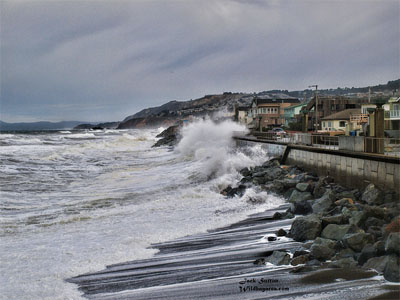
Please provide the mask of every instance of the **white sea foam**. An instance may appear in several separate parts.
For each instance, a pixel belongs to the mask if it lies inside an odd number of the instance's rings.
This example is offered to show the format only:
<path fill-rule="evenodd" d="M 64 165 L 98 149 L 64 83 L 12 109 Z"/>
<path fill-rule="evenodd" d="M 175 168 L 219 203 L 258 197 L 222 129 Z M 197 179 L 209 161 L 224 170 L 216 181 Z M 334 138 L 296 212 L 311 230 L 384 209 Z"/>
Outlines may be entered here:
<path fill-rule="evenodd" d="M 248 197 L 256 197 L 258 191 L 248 190 L 244 197 L 235 197 L 228 200 L 219 193 L 223 186 L 237 183 L 241 176 L 237 171 L 242 167 L 258 164 L 267 159 L 266 154 L 260 147 L 249 148 L 244 151 L 236 151 L 231 138 L 233 131 L 244 130 L 241 126 L 229 121 L 217 124 L 207 120 L 183 127 L 183 138 L 175 151 L 170 151 L 166 148 L 150 148 L 159 130 L 127 130 L 110 133 L 74 133 L 66 135 L 78 137 L 70 139 L 64 134 L 56 135 L 16 135 L 12 140 L 35 140 L 35 144 L 24 146 L 17 143 L 0 149 L 1 157 L 4 168 L 0 168 L 0 187 L 4 190 L 0 207 L 6 214 L 0 225 L 2 236 L 0 246 L 2 283 L 0 297 L 24 299 L 79 299 L 79 293 L 74 285 L 65 283 L 66 278 L 87 272 L 101 270 L 106 265 L 131 260 L 151 257 L 155 251 L 146 248 L 152 244 L 223 226 L 242 219 L 247 215 L 279 204 L 280 200 L 263 193 L 260 203 L 251 203 Z M 48 145 L 41 142 L 49 139 L 63 142 L 59 145 Z"/>

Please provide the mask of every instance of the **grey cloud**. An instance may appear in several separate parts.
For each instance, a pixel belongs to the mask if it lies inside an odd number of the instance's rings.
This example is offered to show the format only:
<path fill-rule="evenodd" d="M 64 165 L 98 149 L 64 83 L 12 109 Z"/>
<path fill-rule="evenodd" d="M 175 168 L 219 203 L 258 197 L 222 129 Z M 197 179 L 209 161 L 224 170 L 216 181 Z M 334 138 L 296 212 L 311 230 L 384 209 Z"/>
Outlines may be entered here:
<path fill-rule="evenodd" d="M 205 94 L 227 91 L 258 91 L 275 88 L 290 89 L 302 89 L 315 82 L 324 88 L 343 86 L 360 86 L 385 82 L 397 78 L 399 73 L 399 1 L 247 1 L 243 0 L 167 1 L 143 1 L 65 1 L 60 2 L 36 1 L 1 1 L 1 96 L 0 117 L 12 122 L 12 116 L 27 116 L 44 119 L 119 120 L 145 107 L 157 105 L 173 99 L 183 100 L 199 97 Z"/>

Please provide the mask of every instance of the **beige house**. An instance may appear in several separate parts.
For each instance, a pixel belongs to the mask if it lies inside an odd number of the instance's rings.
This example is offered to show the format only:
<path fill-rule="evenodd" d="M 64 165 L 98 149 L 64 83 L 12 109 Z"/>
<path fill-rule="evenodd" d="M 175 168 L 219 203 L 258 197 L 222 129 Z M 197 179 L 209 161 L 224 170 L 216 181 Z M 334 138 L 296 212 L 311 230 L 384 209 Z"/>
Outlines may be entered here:
<path fill-rule="evenodd" d="M 361 114 L 361 108 L 356 108 L 354 109 L 348 109 L 332 114 L 321 119 L 322 123 L 322 131 L 339 131 L 358 130 L 362 130 L 362 125 L 357 122 L 351 121 L 353 120 L 352 116 L 357 116 Z"/>

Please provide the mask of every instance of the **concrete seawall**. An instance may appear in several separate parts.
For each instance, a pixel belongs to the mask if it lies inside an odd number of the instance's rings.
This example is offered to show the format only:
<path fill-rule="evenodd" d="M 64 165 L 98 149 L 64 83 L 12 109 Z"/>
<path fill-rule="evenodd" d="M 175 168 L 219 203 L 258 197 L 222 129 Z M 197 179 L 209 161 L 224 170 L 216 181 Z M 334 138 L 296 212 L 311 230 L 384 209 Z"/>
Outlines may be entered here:
<path fill-rule="evenodd" d="M 363 188 L 371 182 L 383 190 L 388 189 L 400 194 L 400 159 L 388 156 L 370 154 L 358 152 L 324 149 L 298 145 L 289 145 L 287 146 L 282 143 L 271 141 L 259 140 L 252 138 L 241 138 L 236 138 L 238 146 L 254 143 L 261 143 L 270 155 L 283 155 L 284 159 L 284 163 L 288 164 L 301 166 L 307 170 L 311 170 L 321 175 L 328 175 L 333 177 L 340 184 L 348 187 Z"/>

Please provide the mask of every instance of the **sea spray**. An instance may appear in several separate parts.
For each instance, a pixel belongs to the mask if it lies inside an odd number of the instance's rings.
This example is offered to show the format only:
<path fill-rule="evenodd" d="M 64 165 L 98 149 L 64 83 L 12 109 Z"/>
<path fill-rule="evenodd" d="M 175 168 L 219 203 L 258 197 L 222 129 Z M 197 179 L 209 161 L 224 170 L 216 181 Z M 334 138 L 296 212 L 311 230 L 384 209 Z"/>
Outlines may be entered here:
<path fill-rule="evenodd" d="M 197 179 L 204 180 L 213 180 L 217 191 L 238 180 L 242 176 L 237 172 L 244 167 L 254 166 L 263 162 L 268 159 L 267 153 L 262 147 L 258 146 L 243 148 L 236 148 L 233 138 L 234 132 L 248 132 L 247 128 L 239 124 L 229 120 L 218 123 L 216 123 L 211 120 L 199 120 L 183 127 L 181 132 L 182 138 L 176 149 L 180 154 L 198 163 L 195 172 L 197 172 Z"/>

